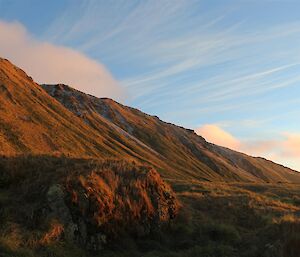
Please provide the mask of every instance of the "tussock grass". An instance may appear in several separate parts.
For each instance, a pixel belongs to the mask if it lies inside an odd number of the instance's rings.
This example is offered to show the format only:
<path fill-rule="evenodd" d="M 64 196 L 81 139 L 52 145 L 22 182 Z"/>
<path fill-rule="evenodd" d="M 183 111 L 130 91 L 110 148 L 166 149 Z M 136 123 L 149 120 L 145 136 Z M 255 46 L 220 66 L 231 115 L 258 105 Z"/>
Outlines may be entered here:
<path fill-rule="evenodd" d="M 180 212 L 173 222 L 164 224 L 161 229 L 138 237 L 124 231 L 119 231 L 118 236 L 107 244 L 106 248 L 96 253 L 89 253 L 77 245 L 66 243 L 60 235 L 62 228 L 59 223 L 52 220 L 43 220 L 43 212 L 35 212 L 46 202 L 44 196 L 51 184 L 61 182 L 66 183 L 70 191 L 70 201 L 77 202 L 73 208 L 81 208 L 77 198 L 82 194 L 91 195 L 104 195 L 108 198 L 97 198 L 99 210 L 104 206 L 108 213 L 114 213 L 114 201 L 110 198 L 115 190 L 122 191 L 122 195 L 129 195 L 132 200 L 129 209 L 123 209 L 124 198 L 118 205 L 117 217 L 123 218 L 126 212 L 136 220 L 139 216 L 139 209 L 142 205 L 151 213 L 154 208 L 151 204 L 150 194 L 144 191 L 145 184 L 137 178 L 145 173 L 148 168 L 137 168 L 136 164 L 112 160 L 105 162 L 89 159 L 70 159 L 66 157 L 28 156 L 17 159 L 2 158 L 0 162 L 1 171 L 0 208 L 0 251 L 3 256 L 45 257 L 51 256 L 55 257 L 72 256 L 84 257 L 97 256 L 150 256 L 166 256 L 183 257 L 187 256 L 222 257 L 299 257 L 300 214 L 300 185 L 288 183 L 228 183 L 189 181 L 178 180 L 170 181 L 182 205 Z M 106 216 L 98 215 L 99 220 L 94 220 L 95 224 L 109 222 Z M 123 170 L 124 174 L 119 176 L 118 170 Z M 134 200 L 137 195 L 141 196 L 139 201 Z M 97 187 L 99 192 L 89 190 Z M 120 224 L 114 222 L 116 229 Z M 118 187 L 123 184 L 128 187 Z"/>

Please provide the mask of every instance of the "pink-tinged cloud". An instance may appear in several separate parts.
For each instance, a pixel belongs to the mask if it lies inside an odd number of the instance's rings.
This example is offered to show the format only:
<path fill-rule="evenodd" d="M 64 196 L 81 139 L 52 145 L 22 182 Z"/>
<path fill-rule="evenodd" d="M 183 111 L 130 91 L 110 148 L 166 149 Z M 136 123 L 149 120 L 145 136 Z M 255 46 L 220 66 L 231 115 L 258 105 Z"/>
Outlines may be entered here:
<path fill-rule="evenodd" d="M 117 82 L 103 65 L 91 59 L 79 52 L 69 48 L 38 41 L 32 37 L 20 23 L 9 23 L 0 21 L 0 56 L 8 59 L 18 66 L 23 69 L 39 83 L 44 83 L 53 84 L 62 83 L 67 84 L 77 89 L 96 96 L 103 97 L 111 97 L 119 100 L 123 98 L 124 92 Z"/>
<path fill-rule="evenodd" d="M 284 154 L 289 157 L 292 156 L 300 159 L 300 134 L 290 133 L 284 133 L 286 139 L 283 143 L 284 149 L 285 149 Z"/>
<path fill-rule="evenodd" d="M 195 132 L 199 135 L 203 136 L 206 140 L 215 144 L 237 150 L 240 148 L 240 142 L 229 133 L 222 129 L 218 126 L 211 124 L 207 124 L 195 130 Z"/>
<path fill-rule="evenodd" d="M 195 130 L 197 134 L 202 136 L 209 142 L 222 146 L 248 154 L 253 156 L 257 156 L 264 157 L 287 166 L 296 170 L 300 171 L 300 134 L 294 133 L 283 133 L 275 139 L 271 140 L 240 140 L 231 134 L 220 127 L 212 124 L 208 124 L 201 127 Z"/>

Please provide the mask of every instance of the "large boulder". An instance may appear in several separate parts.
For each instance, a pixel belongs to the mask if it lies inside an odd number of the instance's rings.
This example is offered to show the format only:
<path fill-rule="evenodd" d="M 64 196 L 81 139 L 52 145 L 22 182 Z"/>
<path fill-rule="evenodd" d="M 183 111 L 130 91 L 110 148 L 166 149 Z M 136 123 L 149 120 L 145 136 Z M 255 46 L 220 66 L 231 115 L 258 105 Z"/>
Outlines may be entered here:
<path fill-rule="evenodd" d="M 157 172 L 153 168 L 147 167 L 124 166 L 120 164 L 112 167 L 104 167 L 100 169 L 94 169 L 88 173 L 80 174 L 73 176 L 67 178 L 64 185 L 54 185 L 49 188 L 47 195 L 48 203 L 51 210 L 51 215 L 57 219 L 64 227 L 64 235 L 65 239 L 74 241 L 90 250 L 96 251 L 102 248 L 105 243 L 116 238 L 125 232 L 134 236 L 144 236 L 156 230 L 159 230 L 161 225 L 169 222 L 176 216 L 179 209 L 179 203 L 174 193 L 168 184 L 165 183 Z"/>

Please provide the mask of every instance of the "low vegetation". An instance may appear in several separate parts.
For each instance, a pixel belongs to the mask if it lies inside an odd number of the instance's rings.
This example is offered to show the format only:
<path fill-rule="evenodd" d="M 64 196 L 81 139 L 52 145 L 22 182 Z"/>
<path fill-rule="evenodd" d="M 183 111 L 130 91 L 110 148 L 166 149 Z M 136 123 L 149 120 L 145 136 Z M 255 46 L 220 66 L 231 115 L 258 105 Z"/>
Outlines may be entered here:
<path fill-rule="evenodd" d="M 0 214 L 1 223 L 0 232 L 1 237 L 0 242 L 3 251 L 17 251 L 21 248 L 37 251 L 41 249 L 51 249 L 51 245 L 62 242 L 76 245 L 83 249 L 93 252 L 98 252 L 122 236 L 131 237 L 144 237 L 159 230 L 165 225 L 170 223 L 177 215 L 180 205 L 170 186 L 163 181 L 158 173 L 152 168 L 116 160 L 108 160 L 104 162 L 88 159 L 69 159 L 65 157 L 35 156 L 21 156 L 8 158 L 3 156 L 0 160 L 1 167 L 0 181 L 1 185 Z"/>
<path fill-rule="evenodd" d="M 0 163 L 1 175 L 0 208 L 0 248 L 1 256 L 22 256 L 26 257 L 47 256 L 61 257 L 66 256 L 161 256 L 248 257 L 298 257 L 300 241 L 300 185 L 295 184 L 247 183 L 220 183 L 189 181 L 169 181 L 181 203 L 179 204 L 171 189 L 154 170 L 136 164 L 111 160 L 106 162 L 84 159 L 69 159 L 65 157 L 30 156 L 26 157 L 1 158 Z M 74 225 L 86 227 L 77 230 L 77 240 L 68 240 L 68 234 L 72 229 L 67 219 L 71 219 Z M 70 212 L 70 217 L 65 213 L 58 197 L 60 190 L 58 184 L 65 190 L 64 201 Z M 157 197 L 163 200 L 156 201 Z"/>

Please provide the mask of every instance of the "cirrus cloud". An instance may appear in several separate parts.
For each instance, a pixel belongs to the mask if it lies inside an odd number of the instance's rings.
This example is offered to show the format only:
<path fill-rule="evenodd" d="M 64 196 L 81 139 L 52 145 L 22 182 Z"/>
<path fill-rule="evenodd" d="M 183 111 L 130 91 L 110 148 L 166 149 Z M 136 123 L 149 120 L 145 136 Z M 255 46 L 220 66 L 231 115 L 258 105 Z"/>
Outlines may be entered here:
<path fill-rule="evenodd" d="M 0 45 L 0 56 L 8 59 L 23 69 L 39 83 L 44 83 L 53 84 L 62 83 L 67 84 L 77 89 L 99 97 L 110 97 L 120 99 L 124 97 L 124 92 L 121 87 L 105 67 L 105 66 L 89 58 L 83 54 L 70 48 L 55 45 L 45 42 L 38 41 L 31 36 L 23 25 L 17 22 L 12 23 L 0 21 L 0 32 L 1 36 Z"/>

